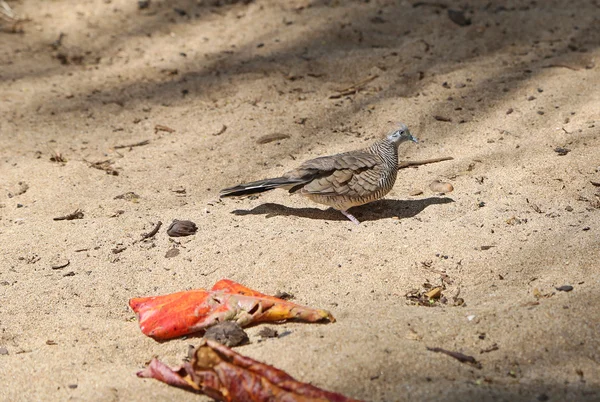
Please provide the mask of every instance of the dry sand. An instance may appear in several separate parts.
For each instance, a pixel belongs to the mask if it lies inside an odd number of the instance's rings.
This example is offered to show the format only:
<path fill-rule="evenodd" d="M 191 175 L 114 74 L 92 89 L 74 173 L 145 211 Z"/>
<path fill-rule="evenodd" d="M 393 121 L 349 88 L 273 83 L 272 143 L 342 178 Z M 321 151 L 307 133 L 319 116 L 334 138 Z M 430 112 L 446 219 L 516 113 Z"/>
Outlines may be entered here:
<path fill-rule="evenodd" d="M 180 363 L 195 338 L 158 343 L 141 334 L 127 299 L 209 286 L 227 277 L 265 293 L 291 292 L 298 303 L 331 310 L 338 322 L 320 325 L 285 323 L 276 328 L 289 336 L 258 342 L 260 326 L 249 329 L 251 344 L 236 350 L 285 370 L 298 379 L 357 398 L 375 401 L 418 400 L 600 400 L 600 189 L 590 182 L 600 182 L 600 3 L 596 0 L 558 1 L 461 1 L 473 23 L 462 27 L 451 21 L 443 5 L 401 1 L 262 1 L 219 5 L 217 1 L 154 1 L 144 10 L 133 0 L 43 1 L 7 1 L 27 22 L 15 27 L 3 21 L 0 36 L 0 397 L 3 401 L 62 400 L 207 400 L 154 381 L 137 379 L 135 373 L 154 355 L 173 365 Z M 405 121 L 421 143 L 401 145 L 404 161 L 453 155 L 454 160 L 401 171 L 396 186 L 386 199 L 352 211 L 363 223 L 357 227 L 340 214 L 278 190 L 254 199 L 218 201 L 219 188 L 280 174 L 306 159 L 362 147 L 388 131 L 396 121 Z M 442 285 L 447 302 L 428 307 L 411 304 L 404 295 L 427 284 Z M 164 231 L 172 219 L 189 219 L 199 224 L 198 234 L 173 242 Z M 476 357 L 481 370 L 425 348 L 439 347 Z M 427 186 L 434 180 L 452 182 L 455 192 L 435 195 Z M 166 224 L 152 240 L 135 242 L 160 220 Z M 258 138 L 277 132 L 290 137 L 259 145 Z M 114 176 L 89 165 L 103 160 L 119 174 Z M 79 208 L 84 219 L 52 221 Z M 357 93 L 328 98 L 365 80 Z M 117 148 L 149 139 L 147 146 Z M 138 199 L 115 199 L 131 191 Z M 562 285 L 574 286 L 569 293 L 554 289 Z M 564 156 L 555 152 L 556 146 L 571 150 Z M 173 246 L 181 254 L 164 258 Z M 58 152 L 67 162 L 50 161 Z M 154 131 L 159 124 L 175 131 Z"/>

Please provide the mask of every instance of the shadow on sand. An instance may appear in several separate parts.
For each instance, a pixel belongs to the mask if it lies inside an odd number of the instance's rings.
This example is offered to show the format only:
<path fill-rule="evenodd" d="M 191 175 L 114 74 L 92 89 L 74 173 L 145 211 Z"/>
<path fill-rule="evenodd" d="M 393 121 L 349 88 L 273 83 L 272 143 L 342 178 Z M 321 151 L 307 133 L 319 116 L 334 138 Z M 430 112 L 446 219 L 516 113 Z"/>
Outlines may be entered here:
<path fill-rule="evenodd" d="M 350 211 L 360 222 L 373 221 L 389 218 L 394 218 L 401 219 L 413 217 L 417 215 L 426 208 L 431 205 L 445 204 L 454 202 L 451 198 L 443 197 L 444 198 L 433 197 L 417 200 L 380 200 L 361 206 L 350 209 Z M 332 208 L 325 210 L 317 208 L 294 208 L 274 203 L 264 203 L 250 210 L 234 210 L 232 213 L 239 216 L 250 215 L 266 215 L 266 218 L 271 218 L 277 216 L 294 216 L 311 219 L 320 220 L 345 221 L 349 220 L 344 215 Z"/>

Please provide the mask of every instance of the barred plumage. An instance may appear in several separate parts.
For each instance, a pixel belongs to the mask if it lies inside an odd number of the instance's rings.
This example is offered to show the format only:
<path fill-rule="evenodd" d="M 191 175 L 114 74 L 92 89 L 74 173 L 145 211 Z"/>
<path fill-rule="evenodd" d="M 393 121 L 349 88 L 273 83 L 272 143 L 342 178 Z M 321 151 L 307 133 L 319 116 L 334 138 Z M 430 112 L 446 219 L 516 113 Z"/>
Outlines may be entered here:
<path fill-rule="evenodd" d="M 224 189 L 220 193 L 220 197 L 237 196 L 262 192 L 277 188 L 286 188 L 291 193 L 298 193 L 318 203 L 330 206 L 339 210 L 353 222 L 359 224 L 358 220 L 346 211 L 350 208 L 365 204 L 381 198 L 391 190 L 395 183 L 397 175 L 398 155 L 398 147 L 400 143 L 409 140 L 416 141 L 409 131 L 406 125 L 400 123 L 400 127 L 385 138 L 365 149 L 312 159 L 301 164 L 298 168 L 286 173 L 281 177 L 244 184 Z"/>

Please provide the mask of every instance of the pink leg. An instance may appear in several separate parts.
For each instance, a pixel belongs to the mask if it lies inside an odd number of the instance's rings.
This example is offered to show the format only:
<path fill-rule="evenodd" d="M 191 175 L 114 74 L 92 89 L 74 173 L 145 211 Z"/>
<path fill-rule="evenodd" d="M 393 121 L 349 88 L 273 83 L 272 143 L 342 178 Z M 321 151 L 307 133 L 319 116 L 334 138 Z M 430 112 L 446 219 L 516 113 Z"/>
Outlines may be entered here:
<path fill-rule="evenodd" d="M 361 224 L 360 223 L 353 215 L 344 210 L 339 211 L 344 214 L 348 219 L 357 225 Z"/>

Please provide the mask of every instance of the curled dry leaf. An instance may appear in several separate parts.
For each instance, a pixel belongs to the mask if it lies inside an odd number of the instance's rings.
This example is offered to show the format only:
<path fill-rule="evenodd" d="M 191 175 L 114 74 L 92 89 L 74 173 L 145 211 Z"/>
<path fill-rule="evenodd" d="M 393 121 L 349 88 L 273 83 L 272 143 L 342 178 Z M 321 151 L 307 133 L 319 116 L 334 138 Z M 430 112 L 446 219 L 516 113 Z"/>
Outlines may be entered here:
<path fill-rule="evenodd" d="M 130 306 L 138 316 L 140 328 L 144 334 L 158 340 L 166 340 L 201 331 L 222 321 L 235 321 L 242 327 L 261 322 L 271 322 L 292 319 L 308 322 L 316 322 L 324 320 L 335 322 L 334 318 L 328 311 L 315 309 L 298 305 L 275 297 L 262 294 L 230 280 L 222 279 L 214 285 L 211 290 L 200 289 L 180 292 L 162 296 L 135 298 L 129 301 Z"/>
<path fill-rule="evenodd" d="M 197 226 L 194 222 L 187 220 L 179 221 L 181 220 L 174 220 L 171 224 L 167 230 L 167 234 L 172 237 L 180 237 L 187 236 L 195 234 L 197 230 Z"/>
<path fill-rule="evenodd" d="M 193 354 L 191 361 L 173 369 L 154 358 L 146 369 L 137 373 L 138 377 L 145 378 L 153 378 L 171 385 L 190 391 L 204 394 L 216 400 L 230 402 L 261 401 L 318 401 L 345 402 L 356 401 L 339 394 L 326 391 L 306 383 L 299 382 L 283 371 L 239 354 L 225 346 L 212 341 L 203 339 L 200 345 Z"/>

